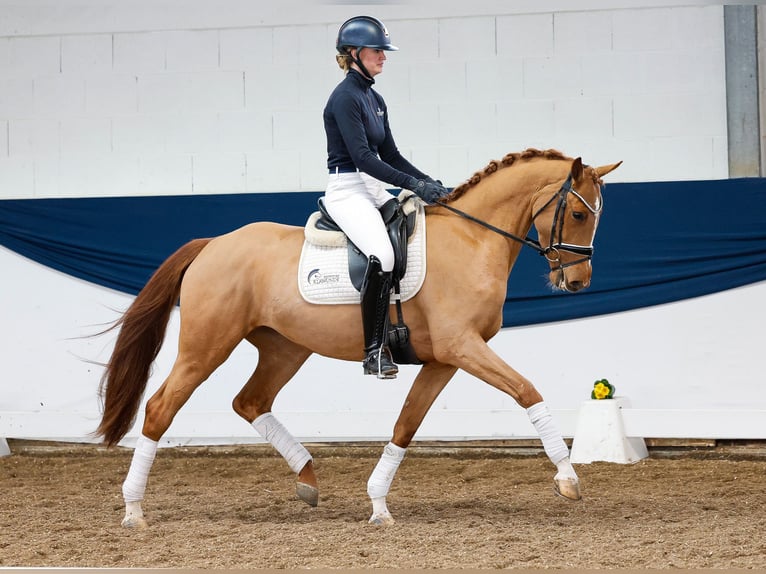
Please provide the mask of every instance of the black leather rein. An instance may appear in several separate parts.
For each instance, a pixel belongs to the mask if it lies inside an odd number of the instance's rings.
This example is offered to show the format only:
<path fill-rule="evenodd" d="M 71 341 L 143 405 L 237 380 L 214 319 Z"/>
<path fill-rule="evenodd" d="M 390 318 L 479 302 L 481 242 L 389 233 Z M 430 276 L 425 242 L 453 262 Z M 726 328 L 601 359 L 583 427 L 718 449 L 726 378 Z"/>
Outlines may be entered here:
<path fill-rule="evenodd" d="M 600 193 L 597 207 L 591 206 L 572 186 L 572 178 L 571 173 L 561 187 L 532 217 L 533 222 L 553 201 L 557 199 L 548 247 L 543 247 L 538 240 L 528 236 L 523 238 L 515 235 L 488 223 L 437 199 L 436 204 L 464 218 L 474 222 L 500 235 L 532 248 L 552 263 L 559 263 L 558 269 L 568 267 L 591 259 L 594 249 L 592 245 L 584 246 L 564 243 L 560 240 L 564 222 L 563 215 L 566 207 L 568 194 L 573 193 L 594 215 L 599 214 L 604 204 Z M 560 251 L 564 251 L 584 256 L 580 259 L 567 263 L 560 263 Z M 559 241 L 554 242 L 555 237 L 558 232 Z"/>

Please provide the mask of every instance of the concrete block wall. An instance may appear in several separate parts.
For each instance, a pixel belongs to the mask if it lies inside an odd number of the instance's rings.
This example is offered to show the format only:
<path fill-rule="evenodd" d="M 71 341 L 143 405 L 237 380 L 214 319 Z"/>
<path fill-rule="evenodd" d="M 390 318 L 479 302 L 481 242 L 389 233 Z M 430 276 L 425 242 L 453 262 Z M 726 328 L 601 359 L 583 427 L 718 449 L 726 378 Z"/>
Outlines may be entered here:
<path fill-rule="evenodd" d="M 321 113 L 328 95 L 343 76 L 334 61 L 334 39 L 340 22 L 361 10 L 347 5 L 285 2 L 281 11 L 260 2 L 191 0 L 182 7 L 167 1 L 133 3 L 130 14 L 117 1 L 87 0 L 53 18 L 35 3 L 14 6 L 5 25 L 0 21 L 0 198 L 321 190 L 325 184 L 325 144 Z M 399 51 L 390 55 L 376 86 L 388 103 L 393 131 L 401 150 L 420 168 L 454 186 L 494 158 L 529 147 L 556 147 L 593 165 L 624 160 L 615 180 L 634 181 L 726 178 L 727 172 L 723 8 L 706 2 L 641 7 L 626 0 L 578 10 L 560 2 L 514 3 L 483 0 L 469 6 L 451 0 L 428 4 L 375 4 L 362 10 L 383 18 Z"/>

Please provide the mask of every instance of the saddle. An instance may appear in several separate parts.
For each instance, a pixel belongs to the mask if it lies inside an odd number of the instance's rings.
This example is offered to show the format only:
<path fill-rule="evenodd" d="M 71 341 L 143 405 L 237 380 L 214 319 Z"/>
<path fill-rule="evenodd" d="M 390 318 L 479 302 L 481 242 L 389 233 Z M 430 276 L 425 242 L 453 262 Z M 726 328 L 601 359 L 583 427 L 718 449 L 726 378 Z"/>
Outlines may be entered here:
<path fill-rule="evenodd" d="M 410 342 L 409 329 L 403 320 L 400 283 L 407 270 L 408 242 L 415 230 L 418 214 L 417 195 L 403 190 L 397 198 L 392 198 L 379 208 L 394 251 L 395 261 L 392 277 L 395 296 L 393 298 L 397 311 L 397 322 L 388 321 L 388 345 L 395 362 L 402 364 L 421 364 Z M 358 249 L 350 239 L 346 238 L 348 245 L 348 270 L 351 283 L 357 291 L 361 290 L 368 261 L 367 256 Z M 322 196 L 318 200 L 318 217 L 310 220 L 310 224 L 317 230 L 344 234 L 342 230 L 334 221 L 326 210 Z"/>
<path fill-rule="evenodd" d="M 417 210 L 407 204 L 417 196 L 403 192 L 396 198 L 392 198 L 379 208 L 394 251 L 395 261 L 392 277 L 396 288 L 406 273 L 408 242 L 414 231 L 416 223 Z M 348 239 L 348 248 L 349 274 L 353 287 L 360 292 L 367 264 L 367 257 Z M 319 217 L 314 223 L 315 228 L 324 231 L 343 232 L 326 210 L 322 196 L 318 199 Z"/>

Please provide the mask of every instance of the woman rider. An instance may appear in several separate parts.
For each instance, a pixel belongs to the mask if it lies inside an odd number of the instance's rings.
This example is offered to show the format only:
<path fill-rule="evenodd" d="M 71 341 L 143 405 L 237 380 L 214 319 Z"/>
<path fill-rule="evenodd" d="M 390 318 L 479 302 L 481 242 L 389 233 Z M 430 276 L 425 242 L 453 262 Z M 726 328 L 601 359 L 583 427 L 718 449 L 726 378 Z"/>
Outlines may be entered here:
<path fill-rule="evenodd" d="M 388 347 L 387 334 L 394 253 L 379 208 L 394 196 L 385 189 L 384 184 L 411 190 L 427 203 L 432 203 L 447 194 L 448 190 L 407 161 L 398 150 L 390 130 L 387 107 L 382 97 L 372 87 L 386 60 L 385 52 L 396 50 L 383 23 L 373 17 L 358 16 L 348 20 L 340 27 L 336 43 L 336 60 L 347 75 L 330 95 L 323 114 L 327 140 L 329 179 L 324 198 L 325 209 L 354 244 L 369 259 L 361 291 L 361 308 L 365 345 L 364 374 L 374 374 L 379 378 L 395 378 L 398 371 Z"/>

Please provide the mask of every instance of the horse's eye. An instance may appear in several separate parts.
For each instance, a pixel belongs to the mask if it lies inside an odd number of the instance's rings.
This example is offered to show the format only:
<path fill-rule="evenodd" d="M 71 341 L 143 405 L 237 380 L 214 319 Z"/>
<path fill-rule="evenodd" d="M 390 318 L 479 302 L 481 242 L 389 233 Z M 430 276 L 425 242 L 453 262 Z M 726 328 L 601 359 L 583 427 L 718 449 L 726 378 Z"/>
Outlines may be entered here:
<path fill-rule="evenodd" d="M 579 211 L 573 211 L 572 214 L 573 219 L 577 221 L 583 221 L 587 218 L 585 212 Z"/>

